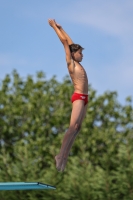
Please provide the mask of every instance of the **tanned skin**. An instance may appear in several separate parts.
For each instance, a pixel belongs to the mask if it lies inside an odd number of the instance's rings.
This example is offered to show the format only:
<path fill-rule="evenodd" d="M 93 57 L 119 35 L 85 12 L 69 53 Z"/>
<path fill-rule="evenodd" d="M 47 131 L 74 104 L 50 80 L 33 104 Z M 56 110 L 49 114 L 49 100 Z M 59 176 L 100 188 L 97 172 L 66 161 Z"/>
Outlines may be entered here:
<path fill-rule="evenodd" d="M 77 50 L 76 52 L 72 52 L 71 54 L 70 50 L 69 45 L 73 44 L 73 42 L 66 32 L 63 29 L 60 25 L 56 23 L 54 19 L 49 19 L 48 21 L 50 26 L 53 28 L 63 45 L 65 50 L 67 66 L 71 79 L 73 83 L 75 93 L 83 94 L 87 94 L 88 96 L 88 80 L 86 72 L 82 65 L 79 63 L 81 62 L 83 58 L 82 49 Z M 56 163 L 56 167 L 58 171 L 64 171 L 67 161 L 70 150 L 79 131 L 80 131 L 83 120 L 86 114 L 87 108 L 87 103 L 85 106 L 83 100 L 75 100 L 72 105 L 72 109 L 70 123 L 69 127 L 63 138 L 62 145 L 59 153 L 55 158 Z"/>

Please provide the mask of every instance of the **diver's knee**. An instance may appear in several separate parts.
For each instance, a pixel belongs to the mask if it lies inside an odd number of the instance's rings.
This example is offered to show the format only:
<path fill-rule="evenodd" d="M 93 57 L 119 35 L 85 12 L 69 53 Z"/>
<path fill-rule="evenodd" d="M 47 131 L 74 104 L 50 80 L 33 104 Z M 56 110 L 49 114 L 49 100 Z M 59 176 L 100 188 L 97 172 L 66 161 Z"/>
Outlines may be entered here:
<path fill-rule="evenodd" d="M 74 127 L 74 128 L 76 131 L 80 131 L 81 127 L 81 124 L 80 123 L 76 123 Z"/>

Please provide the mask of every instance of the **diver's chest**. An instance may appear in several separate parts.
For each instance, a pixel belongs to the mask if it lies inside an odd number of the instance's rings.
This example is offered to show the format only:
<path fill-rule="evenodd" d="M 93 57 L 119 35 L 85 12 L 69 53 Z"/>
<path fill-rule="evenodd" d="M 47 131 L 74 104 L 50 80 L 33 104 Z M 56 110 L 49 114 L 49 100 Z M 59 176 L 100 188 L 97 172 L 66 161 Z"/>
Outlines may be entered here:
<path fill-rule="evenodd" d="M 86 73 L 83 67 L 81 66 L 76 66 L 75 69 L 75 74 L 80 75 L 86 75 Z"/>

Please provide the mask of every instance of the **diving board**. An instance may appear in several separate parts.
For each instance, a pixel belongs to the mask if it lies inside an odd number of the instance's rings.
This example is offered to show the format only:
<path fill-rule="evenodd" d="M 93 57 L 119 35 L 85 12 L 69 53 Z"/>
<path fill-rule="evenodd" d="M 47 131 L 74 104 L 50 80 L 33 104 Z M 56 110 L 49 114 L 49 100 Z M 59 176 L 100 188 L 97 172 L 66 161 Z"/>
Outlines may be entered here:
<path fill-rule="evenodd" d="M 57 189 L 53 186 L 49 185 L 43 183 L 37 182 L 0 182 L 0 190 L 36 190 L 51 189 Z"/>

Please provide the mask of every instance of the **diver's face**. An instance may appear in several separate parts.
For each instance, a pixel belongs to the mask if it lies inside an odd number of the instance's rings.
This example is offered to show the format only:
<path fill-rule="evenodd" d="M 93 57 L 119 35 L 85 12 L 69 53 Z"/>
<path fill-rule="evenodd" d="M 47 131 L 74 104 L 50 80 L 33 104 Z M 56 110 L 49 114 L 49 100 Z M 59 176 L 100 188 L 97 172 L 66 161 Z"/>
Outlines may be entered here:
<path fill-rule="evenodd" d="M 73 53 L 73 57 L 75 61 L 80 62 L 82 61 L 83 57 L 82 49 L 79 49 L 79 50 Z"/>

